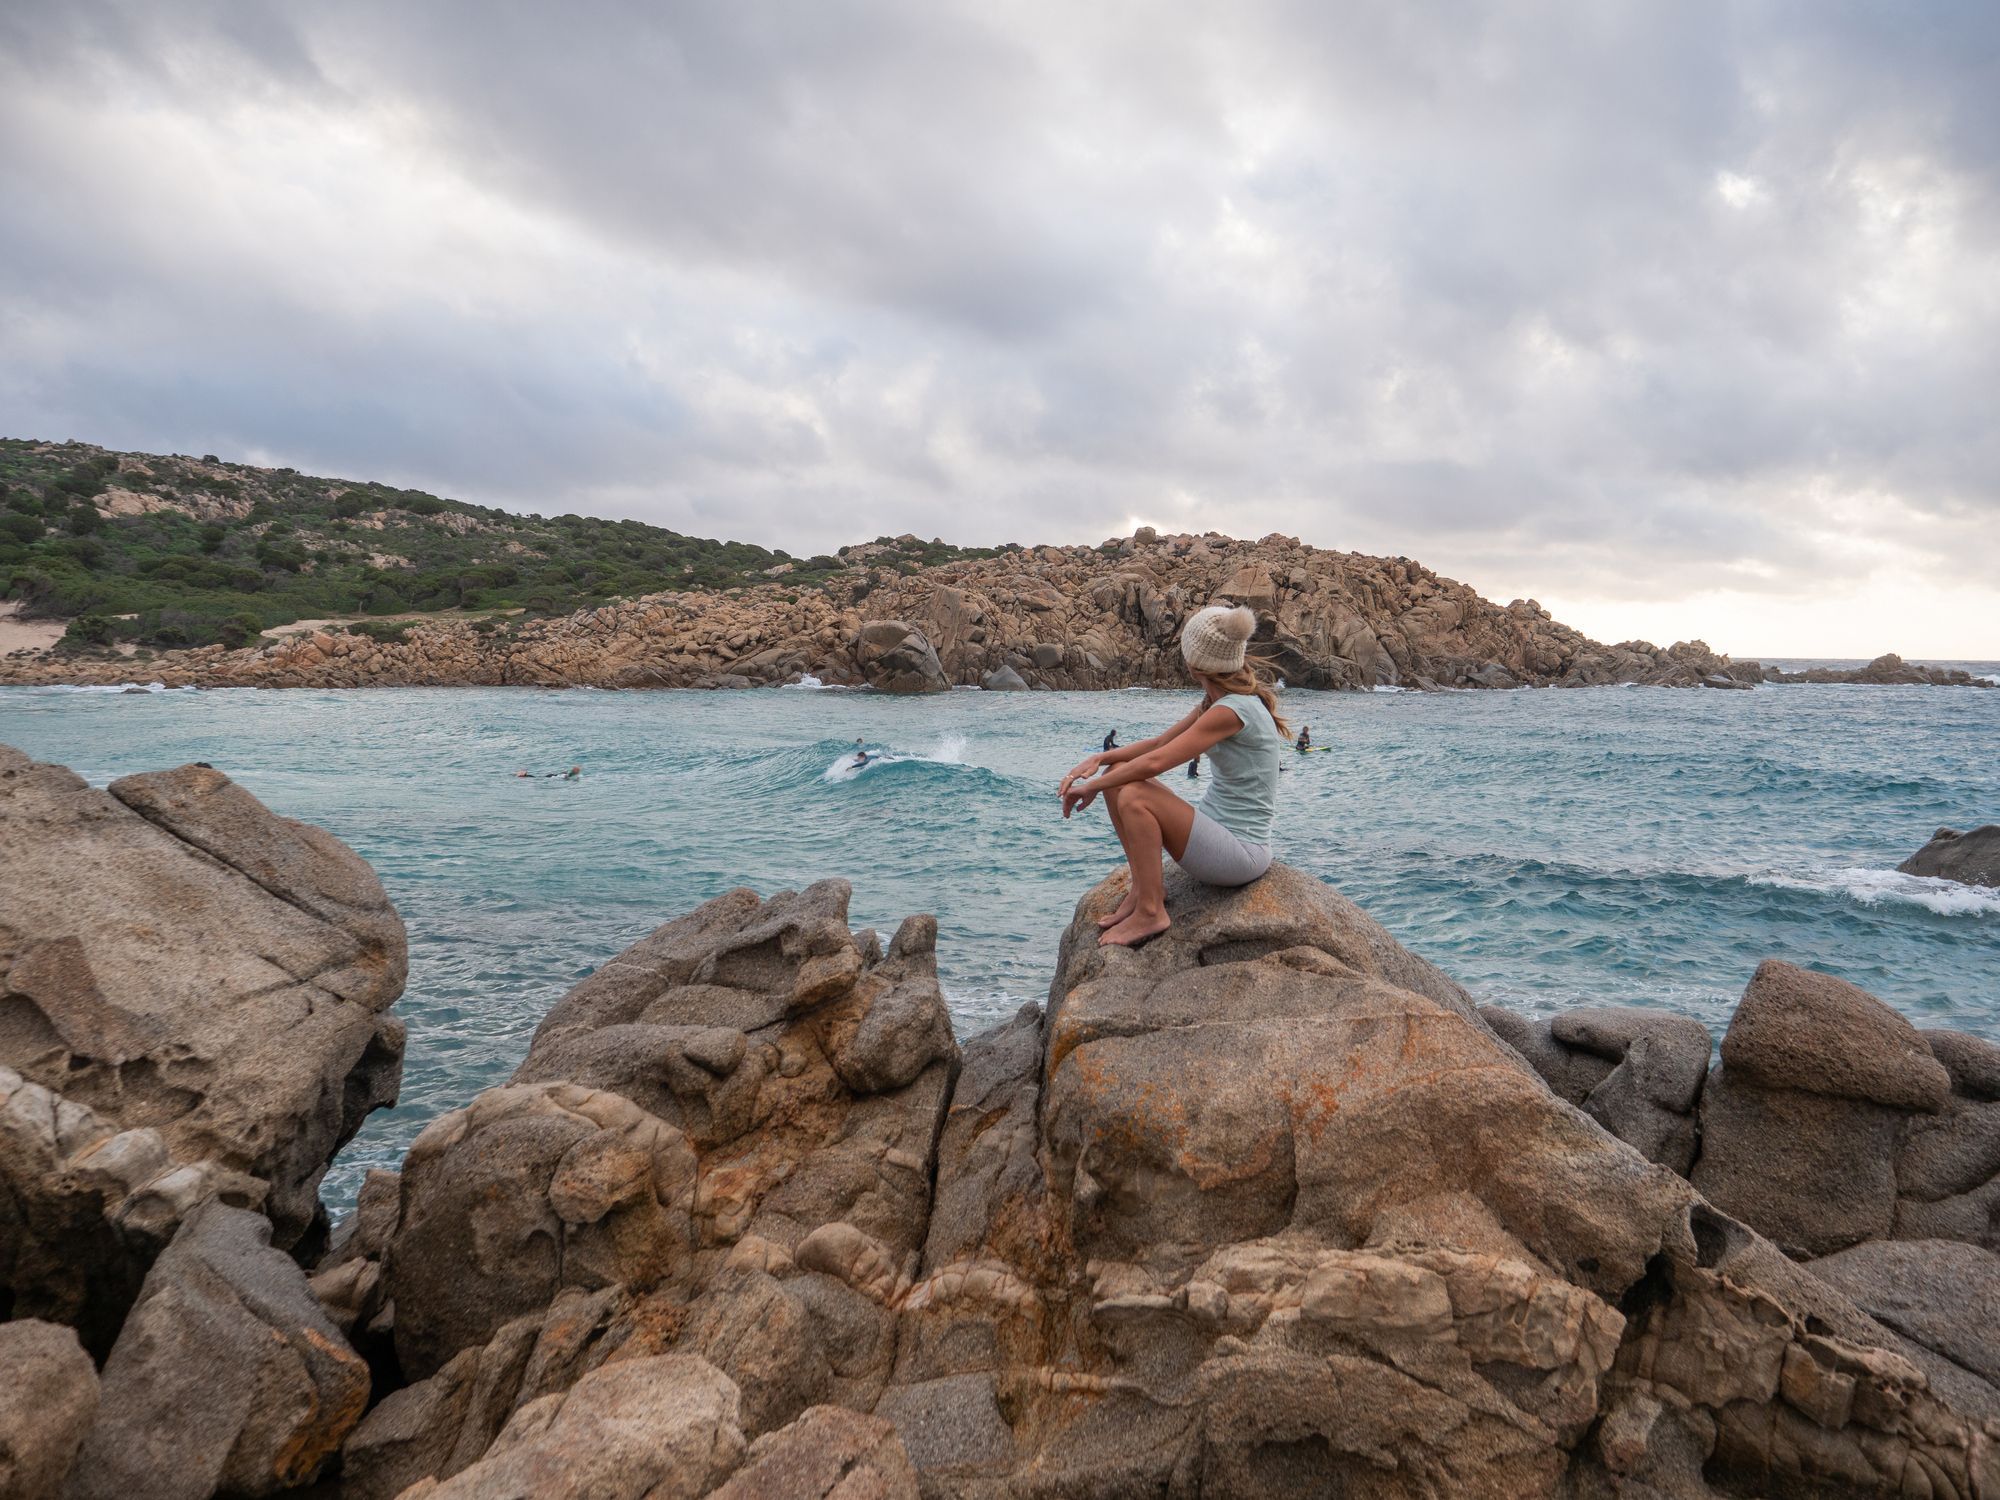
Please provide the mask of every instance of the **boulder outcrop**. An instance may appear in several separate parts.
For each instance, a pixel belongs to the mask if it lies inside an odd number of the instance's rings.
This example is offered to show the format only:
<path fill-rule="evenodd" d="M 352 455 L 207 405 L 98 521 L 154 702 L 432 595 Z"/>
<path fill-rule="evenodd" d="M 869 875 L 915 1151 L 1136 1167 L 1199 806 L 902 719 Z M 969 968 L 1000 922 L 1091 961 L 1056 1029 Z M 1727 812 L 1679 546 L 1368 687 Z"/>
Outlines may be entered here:
<path fill-rule="evenodd" d="M 1953 1241 L 2000 1251 L 2000 1045 L 1956 1030 L 1919 1031 L 1875 997 L 1835 977 L 1772 960 L 1755 973 L 1721 1044 L 1721 1061 L 1710 1069 L 1707 1032 L 1696 1022 L 1664 1012 L 1623 1007 L 1575 1010 L 1537 1021 L 1486 1005 L 1480 1016 L 1563 1097 L 1651 1159 L 1687 1177 L 1713 1202 L 1803 1260 L 1876 1241 Z"/>
<path fill-rule="evenodd" d="M 1972 675 L 1963 669 L 1908 662 L 1895 653 L 1887 653 L 1858 668 L 1814 667 L 1795 673 L 1786 673 L 1776 668 L 1764 669 L 1764 680 L 1779 683 L 1826 683 L 1892 686 L 1914 685 L 1989 688 L 1995 685 L 1985 678 Z"/>
<path fill-rule="evenodd" d="M 1963 833 L 1948 827 L 1939 828 L 1925 845 L 1897 867 L 1902 873 L 1957 881 L 1965 884 L 2000 888 L 2000 824 L 1986 824 Z"/>
<path fill-rule="evenodd" d="M 1721 1061 L 1702 1094 L 1702 1151 L 1691 1180 L 1717 1206 L 1756 1228 L 1795 1256 L 1819 1256 L 1895 1233 L 1898 1203 L 1897 1146 L 1918 1118 L 1939 1115 L 1952 1095 L 1951 1078 L 1918 1031 L 1894 1011 L 1846 981 L 1771 960 L 1759 967 L 1721 1043 Z"/>
<path fill-rule="evenodd" d="M 143 670 L 169 686 L 590 685 L 605 687 L 729 688 L 816 679 L 895 692 L 931 692 L 953 685 L 1078 689 L 1183 685 L 1177 633 L 1189 614 L 1211 601 L 1240 601 L 1259 615 L 1253 647 L 1293 686 L 1330 689 L 1573 686 L 1633 683 L 1679 687 L 1750 687 L 1768 681 L 1920 682 L 1991 686 L 1960 671 L 1912 666 L 1890 656 L 1854 672 L 1787 675 L 1754 662 L 1735 662 L 1701 642 L 1601 644 L 1552 619 L 1534 599 L 1499 605 L 1411 560 L 1320 549 L 1274 533 L 1252 543 L 1215 534 L 1163 536 L 1141 532 L 1100 545 L 1003 549 L 998 555 L 895 569 L 870 563 L 871 548 L 849 549 L 850 566 L 818 588 L 780 582 L 727 592 L 670 590 L 553 618 L 494 621 L 420 620 L 386 634 L 377 628 L 296 630 L 233 652 L 218 645 L 161 654 Z M 133 675 L 130 661 L 69 655 L 0 660 L 0 682 L 121 682 Z"/>
<path fill-rule="evenodd" d="M 355 1497 L 508 1493 L 531 1480 L 561 1495 L 583 1447 L 605 1454 L 606 1494 L 714 1482 L 723 1494 L 1583 1496 L 1663 1497 L 1746 1493 L 1980 1496 L 1999 1484 L 2000 1390 L 1921 1308 L 1882 1295 L 1874 1268 L 1835 1257 L 1804 1268 L 1612 1132 L 1621 1130 L 1682 1162 L 1709 1058 L 1707 1032 L 1659 1012 L 1602 1008 L 1533 1027 L 1493 1012 L 1503 1043 L 1461 988 L 1324 885 L 1280 866 L 1246 890 L 1220 893 L 1170 876 L 1171 931 L 1137 951 L 1097 948 L 1095 919 L 1123 894 L 1111 881 L 1084 899 L 1062 944 L 1050 1000 L 957 1050 L 937 1023 L 932 923 L 911 918 L 888 945 L 846 927 L 847 889 L 833 881 L 765 901 L 735 892 L 667 925 L 582 983 L 548 1015 L 514 1083 L 487 1094 L 412 1156 L 385 1217 L 386 1177 L 331 1269 L 379 1259 L 395 1323 L 444 1305 L 457 1321 L 348 1440 L 343 1480 Z M 1903 1034 L 1848 996 L 1774 968 L 1755 981 L 1727 1061 L 1756 1089 L 1839 1086 L 1948 1110 L 1956 1088 L 1997 1078 L 1976 1046 Z M 552 1184 L 581 1166 L 620 1191 L 566 1212 Z M 1828 1004 L 1869 1043 L 1831 1053 L 1807 1009 Z M 627 1108 L 655 1123 L 645 1145 L 589 1143 Z M 425 1239 L 415 1221 L 427 1213 L 492 1227 L 463 1242 Z M 481 1233 L 543 1268 L 529 1285 L 476 1251 Z M 601 1235 L 571 1278 L 536 1246 Z M 650 1227 L 628 1236 L 592 1213 L 611 1199 Z M 587 1126 L 543 1121 L 552 1102 L 595 1110 Z M 532 1153 L 495 1133 L 519 1120 L 535 1121 Z M 691 1450 L 723 1458 L 669 1481 Z"/>
<path fill-rule="evenodd" d="M 0 1281 L 16 1314 L 73 1323 L 91 1349 L 105 1352 L 151 1261 L 190 1210 L 212 1196 L 263 1211 L 280 1247 L 312 1250 L 325 1225 L 316 1190 L 329 1161 L 372 1109 L 394 1100 L 400 1078 L 403 1026 L 386 1011 L 402 989 L 407 955 L 403 928 L 369 866 L 329 834 L 271 813 L 222 774 L 202 765 L 120 779 L 103 790 L 0 745 L 0 1185 Z"/>
<path fill-rule="evenodd" d="M 206 1500 L 210 1495 L 269 1496 L 314 1480 L 362 1416 L 371 1386 L 367 1368 L 327 1318 L 295 1260 L 271 1246 L 271 1224 L 264 1216 L 209 1200 L 195 1209 L 152 1268 L 104 1368 L 101 1406 L 64 1491 L 69 1500 Z"/>

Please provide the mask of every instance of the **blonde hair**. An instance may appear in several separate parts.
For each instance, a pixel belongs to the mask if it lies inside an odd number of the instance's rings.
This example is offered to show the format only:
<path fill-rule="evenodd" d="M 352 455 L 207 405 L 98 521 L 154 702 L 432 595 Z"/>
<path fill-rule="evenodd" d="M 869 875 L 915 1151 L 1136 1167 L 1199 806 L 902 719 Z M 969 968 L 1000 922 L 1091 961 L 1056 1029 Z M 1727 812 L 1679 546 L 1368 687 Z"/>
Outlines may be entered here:
<path fill-rule="evenodd" d="M 1276 693 L 1261 669 L 1263 663 L 1249 657 L 1242 666 L 1224 675 L 1197 671 L 1192 673 L 1208 692 L 1210 702 L 1225 694 L 1238 694 L 1256 696 L 1269 712 L 1280 736 L 1289 741 L 1292 737 L 1292 731 L 1280 711 Z"/>

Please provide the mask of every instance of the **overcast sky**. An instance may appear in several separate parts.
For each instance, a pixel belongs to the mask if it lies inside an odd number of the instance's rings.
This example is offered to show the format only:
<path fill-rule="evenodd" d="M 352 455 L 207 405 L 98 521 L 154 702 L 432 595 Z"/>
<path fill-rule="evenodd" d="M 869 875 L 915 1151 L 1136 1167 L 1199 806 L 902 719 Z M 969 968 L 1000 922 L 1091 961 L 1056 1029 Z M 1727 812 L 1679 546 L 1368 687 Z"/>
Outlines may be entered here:
<path fill-rule="evenodd" d="M 580 509 L 809 552 L 903 530 L 973 543 L 1100 540 L 1146 523 L 1413 556 L 1502 600 L 1527 595 L 1600 638 L 1701 636 L 1735 654 L 2000 655 L 2000 4 L 1936 3 L 1031 4 L 360 0 L 318 5 L 10 0 L 0 7 L 0 433 L 229 456 L 545 512 Z"/>

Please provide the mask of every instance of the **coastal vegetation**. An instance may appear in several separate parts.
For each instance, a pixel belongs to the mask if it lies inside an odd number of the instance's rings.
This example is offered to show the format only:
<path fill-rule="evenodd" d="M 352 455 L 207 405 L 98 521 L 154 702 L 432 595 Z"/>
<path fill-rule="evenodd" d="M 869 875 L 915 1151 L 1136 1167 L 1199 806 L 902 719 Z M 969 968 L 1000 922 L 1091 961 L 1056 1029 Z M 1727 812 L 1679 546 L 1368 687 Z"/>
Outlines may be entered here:
<path fill-rule="evenodd" d="M 566 513 L 525 515 L 376 482 L 332 479 L 204 457 L 118 453 L 89 444 L 0 439 L 0 597 L 17 602 L 23 615 L 68 621 L 65 644 L 78 650 L 134 643 L 157 649 L 246 644 L 262 632 L 307 618 L 393 616 L 451 611 L 560 615 L 662 590 L 723 590 L 777 582 L 806 589 L 871 568 L 906 574 L 936 563 L 995 554 L 904 535 L 805 558 L 747 543 L 688 536 L 643 522 Z"/>

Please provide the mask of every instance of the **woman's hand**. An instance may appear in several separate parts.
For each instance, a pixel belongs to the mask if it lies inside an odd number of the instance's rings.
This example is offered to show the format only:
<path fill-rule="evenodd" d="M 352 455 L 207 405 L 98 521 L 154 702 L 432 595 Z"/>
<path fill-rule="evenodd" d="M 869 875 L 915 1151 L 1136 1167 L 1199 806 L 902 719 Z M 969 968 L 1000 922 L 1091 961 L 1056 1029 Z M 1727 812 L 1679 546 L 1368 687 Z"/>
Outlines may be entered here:
<path fill-rule="evenodd" d="M 1059 795 L 1067 799 L 1073 784 L 1078 781 L 1095 775 L 1104 763 L 1104 755 L 1097 753 L 1092 753 L 1062 778 L 1059 788 Z M 1069 809 L 1066 800 L 1064 816 L 1068 817 Z"/>
<path fill-rule="evenodd" d="M 1062 795 L 1062 816 L 1067 820 L 1074 811 L 1086 808 L 1096 797 L 1098 793 L 1095 784 L 1088 782 L 1072 786 L 1066 782 Z"/>

